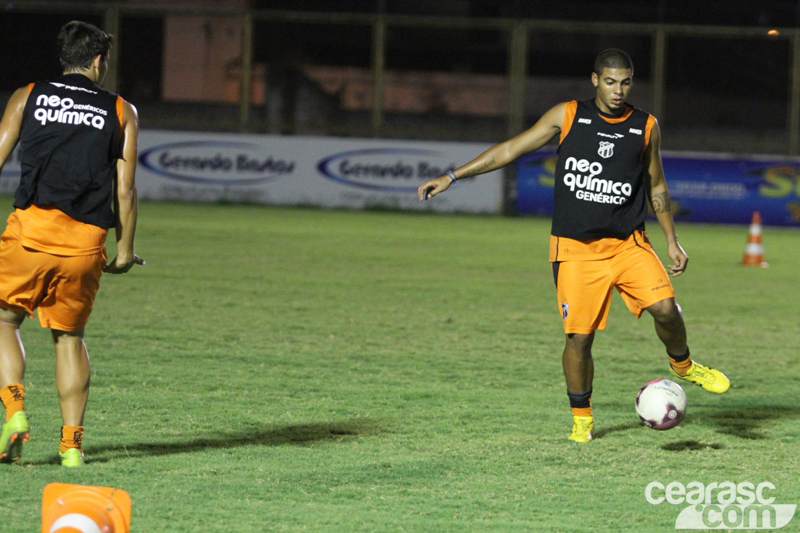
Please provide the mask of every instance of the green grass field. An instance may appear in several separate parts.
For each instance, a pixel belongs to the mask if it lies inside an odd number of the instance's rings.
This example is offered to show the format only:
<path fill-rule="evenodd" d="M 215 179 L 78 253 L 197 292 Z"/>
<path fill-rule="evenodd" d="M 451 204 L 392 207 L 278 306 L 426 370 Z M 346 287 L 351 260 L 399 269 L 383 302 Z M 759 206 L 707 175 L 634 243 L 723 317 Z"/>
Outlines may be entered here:
<path fill-rule="evenodd" d="M 777 504 L 800 504 L 800 440 L 798 295 L 800 283 L 799 231 L 764 228 L 767 269 L 739 266 L 748 228 L 679 225 L 680 238 L 691 258 L 688 272 L 675 280 L 695 359 L 725 371 L 734 386 L 722 397 L 689 386 L 687 420 L 673 431 L 657 432 L 640 426 L 632 404 L 641 384 L 667 375 L 666 358 L 647 315 L 637 322 L 615 295 L 608 329 L 597 336 L 594 406 L 598 439 L 584 446 L 566 440 L 572 424 L 560 362 L 563 337 L 546 250 L 550 220 L 148 203 L 141 205 L 137 252 L 149 262 L 126 276 L 105 276 L 86 338 L 94 366 L 85 445 L 88 465 L 71 471 L 56 465 L 60 419 L 53 379 L 54 358 L 48 332 L 29 320 L 22 332 L 28 355 L 27 408 L 33 431 L 20 465 L 1 465 L 0 531 L 39 532 L 42 490 L 50 481 L 126 489 L 133 499 L 133 531 L 141 533 L 302 531 L 359 532 L 672 531 L 683 505 L 649 505 L 643 494 L 649 482 L 772 482 Z M 651 221 L 650 234 L 658 250 L 666 248 L 659 227 Z M 800 515 L 785 530 L 800 530 Z"/>

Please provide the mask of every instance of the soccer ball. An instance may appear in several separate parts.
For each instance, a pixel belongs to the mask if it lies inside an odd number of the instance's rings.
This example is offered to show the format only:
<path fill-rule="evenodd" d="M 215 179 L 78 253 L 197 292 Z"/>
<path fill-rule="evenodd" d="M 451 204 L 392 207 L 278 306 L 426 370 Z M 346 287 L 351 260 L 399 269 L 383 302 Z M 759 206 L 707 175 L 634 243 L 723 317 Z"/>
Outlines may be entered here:
<path fill-rule="evenodd" d="M 682 388 L 675 382 L 664 379 L 657 379 L 649 382 L 640 389 L 637 395 L 635 404 L 637 414 L 647 427 L 658 430 L 665 430 L 670 429 L 678 425 L 685 415 L 687 406 L 687 398 Z"/>

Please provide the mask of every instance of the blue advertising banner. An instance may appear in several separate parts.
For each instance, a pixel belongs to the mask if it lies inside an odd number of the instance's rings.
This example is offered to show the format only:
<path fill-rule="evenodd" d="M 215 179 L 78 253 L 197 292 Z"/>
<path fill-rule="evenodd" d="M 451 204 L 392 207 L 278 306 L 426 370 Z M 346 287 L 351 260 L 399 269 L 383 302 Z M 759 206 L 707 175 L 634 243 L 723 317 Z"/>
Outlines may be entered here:
<path fill-rule="evenodd" d="M 800 226 L 800 161 L 793 159 L 765 158 L 727 158 L 710 155 L 662 154 L 663 164 L 672 200 L 675 219 L 681 221 L 711 223 L 750 224 L 754 211 L 760 211 L 763 224 L 781 226 Z M 516 207 L 519 214 L 550 216 L 553 210 L 553 195 L 556 152 L 535 152 L 517 160 L 517 196 Z"/>

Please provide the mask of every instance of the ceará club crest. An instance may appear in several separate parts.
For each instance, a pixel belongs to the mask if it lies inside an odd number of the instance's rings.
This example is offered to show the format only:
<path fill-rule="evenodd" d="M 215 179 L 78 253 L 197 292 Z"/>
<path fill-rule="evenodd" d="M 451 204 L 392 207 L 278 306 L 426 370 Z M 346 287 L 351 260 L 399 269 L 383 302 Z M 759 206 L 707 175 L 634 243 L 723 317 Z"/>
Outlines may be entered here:
<path fill-rule="evenodd" d="M 606 159 L 613 155 L 614 145 L 613 143 L 606 141 L 600 141 L 599 145 L 598 154 L 602 157 Z"/>

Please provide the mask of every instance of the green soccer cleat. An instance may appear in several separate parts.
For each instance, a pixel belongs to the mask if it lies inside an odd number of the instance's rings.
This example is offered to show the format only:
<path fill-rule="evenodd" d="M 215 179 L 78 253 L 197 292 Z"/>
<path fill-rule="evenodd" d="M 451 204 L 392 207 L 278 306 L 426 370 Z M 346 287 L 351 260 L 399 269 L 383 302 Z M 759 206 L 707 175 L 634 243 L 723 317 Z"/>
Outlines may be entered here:
<path fill-rule="evenodd" d="M 85 464 L 84 459 L 84 455 L 82 451 L 76 448 L 69 448 L 64 452 L 59 454 L 61 459 L 62 466 L 67 467 L 80 467 Z"/>
<path fill-rule="evenodd" d="M 21 457 L 22 449 L 22 445 L 29 440 L 29 425 L 24 411 L 17 411 L 8 422 L 3 425 L 2 434 L 0 437 L 0 462 L 6 463 L 19 462 Z"/>
<path fill-rule="evenodd" d="M 592 433 L 594 428 L 593 421 L 593 417 L 589 416 L 573 416 L 574 422 L 572 432 L 568 439 L 576 442 L 587 443 L 593 439 L 593 435 Z"/>
<path fill-rule="evenodd" d="M 670 366 L 670 372 L 677 378 L 699 385 L 709 392 L 720 394 L 725 393 L 730 387 L 730 381 L 724 374 L 717 370 L 703 365 L 693 361 L 689 370 L 685 376 L 680 375 Z"/>

